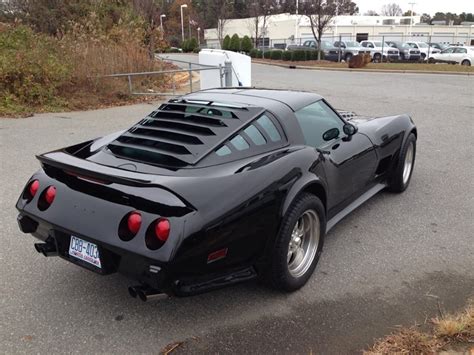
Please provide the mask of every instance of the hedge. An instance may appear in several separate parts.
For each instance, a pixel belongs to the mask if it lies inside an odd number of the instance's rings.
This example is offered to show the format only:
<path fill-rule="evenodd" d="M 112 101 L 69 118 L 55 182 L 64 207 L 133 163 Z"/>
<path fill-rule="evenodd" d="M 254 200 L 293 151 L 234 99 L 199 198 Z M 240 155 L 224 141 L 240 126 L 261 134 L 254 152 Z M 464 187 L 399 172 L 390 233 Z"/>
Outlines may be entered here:
<path fill-rule="evenodd" d="M 268 50 L 267 50 L 263 52 L 263 57 L 266 59 L 271 59 L 271 55 L 272 51 Z"/>
<path fill-rule="evenodd" d="M 271 59 L 274 60 L 281 60 L 282 58 L 282 51 L 280 50 L 273 50 L 269 53 L 271 53 Z"/>
<path fill-rule="evenodd" d="M 282 54 L 282 60 L 287 61 L 291 61 L 292 57 L 292 51 L 283 51 Z"/>

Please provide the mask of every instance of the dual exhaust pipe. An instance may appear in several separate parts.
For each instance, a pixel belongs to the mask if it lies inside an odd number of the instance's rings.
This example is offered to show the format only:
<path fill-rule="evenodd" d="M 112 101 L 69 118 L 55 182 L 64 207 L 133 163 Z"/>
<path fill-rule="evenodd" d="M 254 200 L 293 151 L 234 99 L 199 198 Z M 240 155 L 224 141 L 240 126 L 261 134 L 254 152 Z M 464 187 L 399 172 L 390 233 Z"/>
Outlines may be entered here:
<path fill-rule="evenodd" d="M 34 245 L 35 249 L 38 253 L 42 253 L 45 257 L 53 256 L 57 256 L 58 254 L 55 243 L 47 242 L 45 243 L 35 243 Z"/>
<path fill-rule="evenodd" d="M 138 298 L 144 302 L 155 299 L 165 298 L 169 296 L 168 295 L 158 290 L 143 286 L 132 286 L 128 288 L 128 289 L 130 296 L 134 298 Z"/>
<path fill-rule="evenodd" d="M 149 287 L 143 286 L 132 286 L 128 288 L 130 296 L 134 298 L 138 298 L 145 302 L 149 300 L 157 299 L 161 298 L 168 297 L 168 295 L 158 290 Z M 50 242 L 44 243 L 35 243 L 34 246 L 37 252 L 42 254 L 46 257 L 53 256 L 57 256 L 58 254 L 57 249 L 55 244 Z"/>

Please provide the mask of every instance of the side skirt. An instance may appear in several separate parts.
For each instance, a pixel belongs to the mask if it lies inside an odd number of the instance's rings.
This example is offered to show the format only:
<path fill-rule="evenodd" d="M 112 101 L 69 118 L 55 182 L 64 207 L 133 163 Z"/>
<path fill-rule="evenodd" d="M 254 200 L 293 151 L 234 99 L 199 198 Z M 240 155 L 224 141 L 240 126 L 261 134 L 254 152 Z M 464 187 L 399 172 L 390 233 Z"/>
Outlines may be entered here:
<path fill-rule="evenodd" d="M 378 183 L 363 194 L 342 210 L 327 222 L 326 227 L 326 234 L 331 229 L 341 220 L 361 205 L 386 187 L 386 184 Z"/>

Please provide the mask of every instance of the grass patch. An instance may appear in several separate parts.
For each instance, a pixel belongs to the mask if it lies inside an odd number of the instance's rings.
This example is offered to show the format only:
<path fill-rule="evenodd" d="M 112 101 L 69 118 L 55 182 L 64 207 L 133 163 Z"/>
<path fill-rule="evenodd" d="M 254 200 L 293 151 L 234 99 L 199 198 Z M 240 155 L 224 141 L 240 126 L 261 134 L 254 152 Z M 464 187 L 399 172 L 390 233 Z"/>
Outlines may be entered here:
<path fill-rule="evenodd" d="M 364 355 L 389 354 L 432 354 L 444 351 L 449 351 L 453 350 L 467 353 L 474 352 L 474 300 L 471 300 L 463 311 L 455 314 L 449 314 L 432 319 L 429 331 L 423 332 L 415 327 L 403 328 L 377 341 L 368 351 L 364 351 Z"/>
<path fill-rule="evenodd" d="M 365 67 L 360 69 L 361 71 L 365 69 L 394 70 L 417 71 L 429 71 L 452 72 L 461 72 L 474 73 L 474 66 L 466 66 L 446 64 L 410 63 L 370 63 Z M 348 68 L 348 64 L 328 61 L 307 61 L 296 64 L 293 63 L 289 64 L 288 61 L 270 60 L 258 59 L 257 62 L 263 62 L 283 64 L 287 66 L 290 65 L 296 65 L 329 68 Z"/>

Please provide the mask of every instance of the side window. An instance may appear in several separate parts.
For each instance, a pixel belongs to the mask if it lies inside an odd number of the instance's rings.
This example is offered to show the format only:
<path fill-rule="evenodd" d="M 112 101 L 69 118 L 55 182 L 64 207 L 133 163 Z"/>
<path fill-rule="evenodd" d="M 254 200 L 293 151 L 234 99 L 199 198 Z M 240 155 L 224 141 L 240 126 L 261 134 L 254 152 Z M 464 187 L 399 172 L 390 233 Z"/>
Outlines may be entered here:
<path fill-rule="evenodd" d="M 361 43 L 362 47 L 367 47 L 367 43 L 365 42 L 363 42 Z"/>
<path fill-rule="evenodd" d="M 256 120 L 257 125 L 259 125 L 266 133 L 269 137 L 272 142 L 277 142 L 281 140 L 281 138 L 280 134 L 272 121 L 264 114 L 261 117 Z"/>
<path fill-rule="evenodd" d="M 285 140 L 284 132 L 279 125 L 277 120 L 273 117 L 271 113 L 263 113 L 246 127 L 240 131 L 230 139 L 226 141 L 214 151 L 218 157 L 233 156 L 243 156 L 261 152 L 280 146 Z"/>
<path fill-rule="evenodd" d="M 367 43 L 367 47 L 370 48 L 374 48 L 374 45 L 371 43 Z"/>
<path fill-rule="evenodd" d="M 344 123 L 339 117 L 324 101 L 320 100 L 301 109 L 295 112 L 296 117 L 301 128 L 305 139 L 306 144 L 315 147 L 319 147 L 328 143 L 323 140 L 323 134 L 330 129 L 337 128 L 341 133 Z"/>

